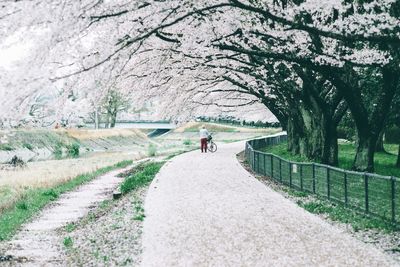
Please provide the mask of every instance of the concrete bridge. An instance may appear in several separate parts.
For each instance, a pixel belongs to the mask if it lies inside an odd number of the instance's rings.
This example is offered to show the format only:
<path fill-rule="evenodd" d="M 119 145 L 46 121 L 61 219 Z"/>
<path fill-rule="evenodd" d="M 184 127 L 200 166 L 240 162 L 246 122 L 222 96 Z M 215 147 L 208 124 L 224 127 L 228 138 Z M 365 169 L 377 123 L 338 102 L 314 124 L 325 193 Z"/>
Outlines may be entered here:
<path fill-rule="evenodd" d="M 143 129 L 154 130 L 150 132 L 149 132 L 148 136 L 151 137 L 155 137 L 161 135 L 170 131 L 176 128 L 176 125 L 168 121 L 130 121 L 126 120 L 124 121 L 117 121 L 115 127 L 121 129 L 121 128 L 128 129 Z M 87 127 L 92 128 L 94 128 L 94 123 L 86 123 Z"/>

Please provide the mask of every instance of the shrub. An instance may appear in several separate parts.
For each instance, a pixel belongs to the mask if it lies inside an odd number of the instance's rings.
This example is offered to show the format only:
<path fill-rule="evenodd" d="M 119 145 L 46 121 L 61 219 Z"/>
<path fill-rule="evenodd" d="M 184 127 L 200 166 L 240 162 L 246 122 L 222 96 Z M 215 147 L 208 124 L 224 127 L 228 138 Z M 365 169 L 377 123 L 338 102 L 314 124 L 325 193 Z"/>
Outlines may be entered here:
<path fill-rule="evenodd" d="M 16 207 L 21 210 L 28 210 L 28 204 L 25 202 L 20 202 L 18 203 L 17 203 Z"/>
<path fill-rule="evenodd" d="M 42 193 L 45 197 L 46 196 L 50 197 L 51 200 L 54 200 L 58 198 L 59 197 L 59 193 L 57 193 L 54 189 L 50 189 L 45 191 Z"/>
<path fill-rule="evenodd" d="M 25 161 L 17 156 L 16 155 L 7 163 L 13 166 L 14 167 L 25 167 L 26 165 Z"/>
<path fill-rule="evenodd" d="M 24 148 L 31 150 L 33 150 L 33 146 L 32 145 L 28 143 L 25 143 L 21 146 Z"/>
<path fill-rule="evenodd" d="M 79 157 L 80 151 L 80 145 L 78 143 L 74 143 L 72 144 L 67 146 L 67 152 L 69 156 L 74 157 Z"/>
<path fill-rule="evenodd" d="M 0 144 L 0 150 L 8 151 L 12 151 L 16 149 L 15 148 L 8 144 Z"/>
<path fill-rule="evenodd" d="M 62 143 L 58 143 L 54 148 L 53 154 L 57 157 L 55 158 L 61 158 L 61 157 L 63 153 L 63 145 Z"/>
<path fill-rule="evenodd" d="M 148 156 L 152 157 L 156 155 L 157 151 L 157 147 L 153 144 L 149 144 L 148 149 Z"/>
<path fill-rule="evenodd" d="M 65 237 L 63 241 L 64 246 L 68 248 L 68 247 L 72 247 L 73 243 L 73 241 L 71 237 Z"/>
<path fill-rule="evenodd" d="M 70 233 L 71 232 L 75 230 L 76 228 L 75 224 L 74 223 L 70 223 L 65 226 L 65 230 Z"/>
<path fill-rule="evenodd" d="M 187 139 L 183 141 L 183 144 L 187 146 L 191 145 L 192 143 L 190 139 Z"/>

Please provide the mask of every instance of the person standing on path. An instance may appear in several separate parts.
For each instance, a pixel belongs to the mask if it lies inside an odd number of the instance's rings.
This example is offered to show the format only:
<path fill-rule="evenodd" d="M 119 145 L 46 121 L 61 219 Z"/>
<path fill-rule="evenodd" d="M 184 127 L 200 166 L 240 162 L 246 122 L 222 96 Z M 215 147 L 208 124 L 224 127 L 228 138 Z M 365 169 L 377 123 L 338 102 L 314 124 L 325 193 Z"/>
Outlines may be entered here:
<path fill-rule="evenodd" d="M 209 132 L 207 130 L 204 125 L 203 125 L 201 129 L 200 130 L 200 137 L 201 149 L 201 153 L 207 153 L 207 140 L 209 136 Z"/>

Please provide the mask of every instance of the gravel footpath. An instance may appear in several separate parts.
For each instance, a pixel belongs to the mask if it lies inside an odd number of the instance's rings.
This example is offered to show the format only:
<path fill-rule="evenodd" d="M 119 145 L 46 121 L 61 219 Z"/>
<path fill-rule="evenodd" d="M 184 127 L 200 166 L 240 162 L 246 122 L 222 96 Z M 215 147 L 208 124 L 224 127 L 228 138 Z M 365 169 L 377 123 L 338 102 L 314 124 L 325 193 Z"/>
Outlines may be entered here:
<path fill-rule="evenodd" d="M 117 177 L 117 175 L 130 169 L 132 166 L 109 172 L 81 186 L 75 190 L 64 194 L 56 201 L 48 206 L 35 217 L 31 222 L 24 225 L 11 241 L 0 243 L 0 255 L 5 255 L 11 259 L 0 264 L 10 266 L 65 266 L 64 262 L 64 253 L 63 244 L 65 240 L 61 237 L 57 231 L 68 224 L 76 222 L 88 214 L 88 212 L 101 202 L 112 197 L 112 193 L 124 179 Z M 137 163 L 143 160 L 135 162 Z"/>
<path fill-rule="evenodd" d="M 395 262 L 371 245 L 362 243 L 342 230 L 327 223 L 317 216 L 307 212 L 257 180 L 241 167 L 235 156 L 244 148 L 244 142 L 226 145 L 221 145 L 218 152 L 214 154 L 205 154 L 195 151 L 178 156 L 164 166 L 151 185 L 145 203 L 145 217 L 143 233 L 143 257 L 142 266 L 396 266 Z"/>
<path fill-rule="evenodd" d="M 356 229 L 349 223 L 344 223 L 332 219 L 327 213 L 315 214 L 325 221 L 356 238 L 364 243 L 369 243 L 379 250 L 382 251 L 399 264 L 400 264 L 400 231 L 390 232 L 386 232 L 385 230 L 377 229 Z M 307 196 L 289 193 L 288 187 L 277 182 L 269 177 L 264 176 L 254 173 L 244 161 L 244 154 L 243 152 L 238 155 L 238 159 L 247 171 L 251 172 L 258 180 L 291 201 L 295 204 L 312 202 L 317 203 L 322 201 L 315 196 L 311 195 L 305 195 Z M 328 200 L 326 203 L 330 203 Z"/>
<path fill-rule="evenodd" d="M 106 202 L 75 225 L 71 232 L 64 230 L 59 234 L 72 240 L 71 246 L 66 248 L 66 266 L 137 266 L 140 264 L 142 248 L 141 243 L 141 238 L 143 219 L 143 202 L 147 188 L 141 188 L 129 194 L 118 201 Z"/>

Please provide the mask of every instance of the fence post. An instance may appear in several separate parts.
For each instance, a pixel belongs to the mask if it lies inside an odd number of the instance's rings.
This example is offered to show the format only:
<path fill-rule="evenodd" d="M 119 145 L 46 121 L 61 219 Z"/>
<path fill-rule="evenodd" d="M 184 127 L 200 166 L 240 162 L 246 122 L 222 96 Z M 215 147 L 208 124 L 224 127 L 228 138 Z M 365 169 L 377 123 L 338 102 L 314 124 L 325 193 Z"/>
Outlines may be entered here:
<path fill-rule="evenodd" d="M 368 176 L 365 172 L 363 176 L 364 176 L 365 190 L 365 212 L 367 213 L 369 212 L 368 191 L 369 191 L 368 188 Z"/>
<path fill-rule="evenodd" d="M 263 153 L 263 160 L 264 172 L 264 176 L 267 176 L 266 161 L 266 155 L 267 154 Z"/>
<path fill-rule="evenodd" d="M 282 161 L 280 157 L 279 159 L 279 176 L 281 183 L 282 181 Z"/>
<path fill-rule="evenodd" d="M 316 164 L 312 163 L 312 182 L 313 192 L 315 195 L 316 191 L 316 187 L 315 174 L 315 165 Z"/>
<path fill-rule="evenodd" d="M 302 192 L 303 190 L 303 165 L 298 165 L 300 168 L 300 188 Z"/>
<path fill-rule="evenodd" d="M 330 168 L 327 168 L 327 196 L 329 200 L 330 198 Z"/>
<path fill-rule="evenodd" d="M 257 154 L 255 150 L 254 152 L 254 169 L 253 167 L 254 172 L 258 173 L 257 172 Z"/>
<path fill-rule="evenodd" d="M 249 164 L 252 170 L 252 150 L 249 150 Z"/>
<path fill-rule="evenodd" d="M 292 185 L 292 166 L 291 162 L 288 162 L 289 166 L 289 186 L 291 189 Z"/>
<path fill-rule="evenodd" d="M 271 178 L 275 178 L 272 176 L 274 175 L 273 172 L 273 156 L 274 155 L 270 154 L 271 160 Z"/>
<path fill-rule="evenodd" d="M 257 151 L 257 173 L 260 173 L 260 156 L 259 158 L 260 154 L 259 151 L 258 153 Z"/>
<path fill-rule="evenodd" d="M 392 223 L 394 223 L 396 222 L 395 205 L 395 179 L 392 175 L 391 180 L 391 215 Z"/>
<path fill-rule="evenodd" d="M 249 163 L 252 170 L 253 168 L 253 160 L 252 155 L 253 157 L 253 152 L 251 149 L 249 152 Z"/>
<path fill-rule="evenodd" d="M 253 170 L 256 171 L 256 153 L 254 149 L 253 152 Z"/>
<path fill-rule="evenodd" d="M 347 176 L 347 172 L 344 172 L 344 183 L 345 199 L 345 204 L 347 207 L 348 203 L 348 185 Z"/>

